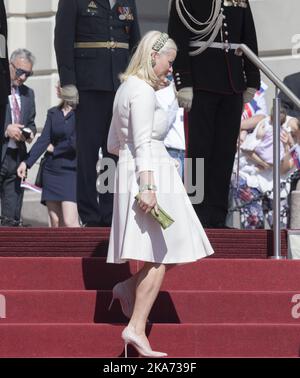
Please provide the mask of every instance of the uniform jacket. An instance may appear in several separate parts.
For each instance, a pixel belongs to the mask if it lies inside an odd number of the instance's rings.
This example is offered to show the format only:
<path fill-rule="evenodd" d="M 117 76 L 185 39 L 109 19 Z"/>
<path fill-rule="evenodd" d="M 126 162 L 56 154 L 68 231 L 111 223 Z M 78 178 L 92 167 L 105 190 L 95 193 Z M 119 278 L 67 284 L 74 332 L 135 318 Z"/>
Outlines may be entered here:
<path fill-rule="evenodd" d="M 41 135 L 37 140 L 30 151 L 29 157 L 27 158 L 26 163 L 27 167 L 31 168 L 38 159 L 46 150 L 50 143 L 55 147 L 53 153 L 49 155 L 46 164 L 49 169 L 69 168 L 76 169 L 76 143 L 75 120 L 75 113 L 72 111 L 68 113 L 66 117 L 64 115 L 62 111 L 59 107 L 54 107 L 48 110 L 46 122 Z"/>
<path fill-rule="evenodd" d="M 208 48 L 202 53 L 194 57 L 189 56 L 190 49 L 189 44 L 190 39 L 193 35 L 181 21 L 178 15 L 175 4 L 175 0 L 173 0 L 171 8 L 168 29 L 170 37 L 174 39 L 178 47 L 178 53 L 174 64 L 175 82 L 178 90 L 184 87 L 192 86 L 196 90 L 202 90 L 219 93 L 229 94 L 242 92 L 248 87 L 253 87 L 258 89 L 260 86 L 260 77 L 259 70 L 245 57 L 235 55 L 235 50 L 226 51 L 222 49 L 212 48 Z M 242 2 L 245 7 L 239 6 L 234 6 L 232 1 L 222 2 L 223 13 L 225 17 L 222 26 L 221 30 L 215 38 L 215 42 L 221 42 L 227 39 L 229 43 L 245 43 L 256 55 L 258 52 L 256 33 L 253 18 L 248 0 Z M 202 22 L 206 21 L 210 14 L 212 4 L 212 0 L 183 0 L 188 11 L 198 20 Z"/>
<path fill-rule="evenodd" d="M 7 103 L 8 97 L 10 93 L 10 77 L 7 50 L 7 25 L 6 14 L 3 0 L 0 0 L 0 105 L 3 105 Z"/>
<path fill-rule="evenodd" d="M 62 86 L 69 84 L 76 85 L 79 90 L 93 90 L 116 91 L 119 85 L 119 80 L 118 75 L 126 69 L 128 63 L 129 55 L 133 48 L 138 42 L 140 38 L 140 34 L 136 9 L 135 0 L 118 0 L 111 10 L 109 0 L 60 0 L 56 17 L 55 38 L 55 48 L 59 73 Z M 129 43 L 129 49 L 117 48 L 113 49 L 107 48 L 74 48 L 74 42 L 106 42 L 113 41 L 125 43 Z M 123 16 L 127 11 L 127 19 Z"/>
<path fill-rule="evenodd" d="M 299 99 L 300 97 L 300 72 L 298 72 L 288 76 L 284 78 L 284 83 Z M 287 114 L 290 116 L 299 118 L 300 116 L 300 109 L 282 92 L 280 92 L 279 97 L 280 97 L 282 102 L 282 106 L 287 110 Z"/>
<path fill-rule="evenodd" d="M 35 136 L 37 130 L 36 128 L 35 121 L 36 112 L 34 91 L 30 88 L 25 85 L 19 87 L 21 103 L 21 114 L 20 123 L 26 127 L 30 128 Z M 27 154 L 26 143 L 24 142 L 16 142 L 19 149 L 19 157 L 21 161 L 25 158 Z M 12 124 L 11 109 L 9 102 L 6 107 L 5 131 L 9 124 Z M 9 138 L 4 137 L 3 141 L 2 154 L 2 160 L 4 159 L 9 141 Z"/>

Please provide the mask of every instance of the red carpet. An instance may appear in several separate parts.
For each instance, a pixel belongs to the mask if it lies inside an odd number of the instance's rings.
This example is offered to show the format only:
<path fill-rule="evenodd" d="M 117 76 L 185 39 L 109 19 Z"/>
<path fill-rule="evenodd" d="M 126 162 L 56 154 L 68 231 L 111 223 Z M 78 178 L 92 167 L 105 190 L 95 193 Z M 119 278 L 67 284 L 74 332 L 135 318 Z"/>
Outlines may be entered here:
<path fill-rule="evenodd" d="M 150 342 L 154 348 L 165 351 L 172 357 L 300 357 L 300 309 L 295 311 L 294 294 L 300 294 L 300 261 L 276 261 L 265 259 L 269 253 L 272 239 L 269 231 L 252 232 L 225 230 L 209 230 L 209 236 L 216 250 L 216 256 L 191 264 L 181 265 L 168 272 L 162 290 L 149 317 L 151 322 L 148 328 Z M 106 264 L 104 256 L 109 230 L 89 229 L 82 230 L 4 229 L 0 229 L 0 294 L 6 300 L 6 318 L 0 319 L 0 357 L 117 357 L 122 355 L 123 347 L 120 334 L 126 320 L 120 310 L 119 303 L 115 303 L 111 311 L 106 310 L 111 298 L 111 288 L 117 282 L 127 277 L 138 269 L 138 263 L 115 265 Z M 283 247 L 286 254 L 286 234 L 282 232 Z"/>
<path fill-rule="evenodd" d="M 109 235 L 110 229 L 104 228 L 58 229 L 54 230 L 46 228 L 2 228 L 0 231 L 0 256 L 52 256 L 97 257 L 106 256 Z M 258 230 L 254 231 L 234 230 L 210 229 L 206 231 L 215 251 L 213 258 L 265 258 L 273 254 L 272 249 L 272 232 L 269 230 Z M 286 231 L 282 231 L 281 236 L 282 250 L 282 254 L 286 256 L 287 248 L 287 238 Z"/>

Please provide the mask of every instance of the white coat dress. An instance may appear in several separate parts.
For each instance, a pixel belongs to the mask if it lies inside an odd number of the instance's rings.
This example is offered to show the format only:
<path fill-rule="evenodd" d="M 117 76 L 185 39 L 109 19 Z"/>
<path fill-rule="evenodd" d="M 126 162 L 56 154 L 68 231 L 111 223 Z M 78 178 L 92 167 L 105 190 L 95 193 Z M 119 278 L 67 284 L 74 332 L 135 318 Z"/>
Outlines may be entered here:
<path fill-rule="evenodd" d="M 194 210 L 175 165 L 175 161 L 168 154 L 163 141 L 168 130 L 167 115 L 156 100 L 155 91 L 149 84 L 135 76 L 131 76 L 120 86 L 116 94 L 113 110 L 113 115 L 108 138 L 108 152 L 119 156 L 115 177 L 113 217 L 107 259 L 107 263 L 121 263 L 131 260 L 137 260 L 154 263 L 175 264 L 192 262 L 207 256 L 213 254 L 213 249 Z M 139 174 L 143 171 L 153 171 L 156 186 L 158 204 L 176 221 L 164 231 L 157 221 L 148 213 L 144 213 L 139 207 L 134 197 L 139 192 Z"/>

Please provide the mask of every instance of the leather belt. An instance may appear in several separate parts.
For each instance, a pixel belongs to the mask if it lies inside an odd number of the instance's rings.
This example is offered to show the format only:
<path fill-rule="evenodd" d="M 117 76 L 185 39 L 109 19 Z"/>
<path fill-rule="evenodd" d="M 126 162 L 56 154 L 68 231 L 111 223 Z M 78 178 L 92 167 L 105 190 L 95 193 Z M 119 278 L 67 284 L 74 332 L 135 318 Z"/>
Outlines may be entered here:
<path fill-rule="evenodd" d="M 239 49 L 240 45 L 240 44 L 235 43 L 217 42 L 213 42 L 207 47 L 210 48 L 214 48 L 226 50 L 231 50 L 229 49 L 235 50 Z M 203 46 L 207 43 L 204 41 L 191 41 L 189 45 L 191 47 L 198 47 L 198 48 Z"/>
<path fill-rule="evenodd" d="M 105 42 L 75 42 L 74 45 L 75 48 L 102 48 L 113 49 L 118 48 L 129 49 L 129 45 L 130 44 L 121 42 L 113 41 L 109 41 Z"/>

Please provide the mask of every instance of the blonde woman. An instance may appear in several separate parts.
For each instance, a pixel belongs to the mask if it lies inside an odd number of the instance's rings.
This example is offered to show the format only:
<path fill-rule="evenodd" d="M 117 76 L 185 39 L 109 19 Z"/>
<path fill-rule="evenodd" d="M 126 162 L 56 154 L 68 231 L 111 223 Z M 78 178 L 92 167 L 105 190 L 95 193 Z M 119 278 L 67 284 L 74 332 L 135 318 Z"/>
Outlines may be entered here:
<path fill-rule="evenodd" d="M 58 93 L 61 98 L 61 104 L 48 110 L 47 119 L 41 135 L 33 146 L 27 159 L 20 164 L 17 171 L 19 177 L 23 179 L 26 175 L 26 171 L 31 168 L 43 153 L 47 150 L 47 158 L 43 169 L 42 178 L 43 184 L 42 190 L 41 203 L 47 206 L 51 227 L 80 227 L 77 206 L 76 189 L 77 169 L 76 150 L 75 109 L 78 103 L 78 99 L 72 86 L 66 86 Z"/>
<path fill-rule="evenodd" d="M 122 335 L 125 345 L 125 356 L 127 356 L 127 345 L 132 344 L 141 356 L 162 357 L 167 353 L 152 350 L 145 333 L 148 316 L 162 284 L 166 270 L 175 264 L 192 262 L 212 254 L 213 250 L 186 194 L 174 161 L 168 154 L 164 145 L 164 137 L 168 130 L 167 116 L 156 100 L 155 91 L 163 87 L 167 81 L 166 76 L 172 73 L 172 65 L 176 57 L 177 47 L 167 34 L 152 30 L 144 36 L 137 48 L 126 71 L 121 77 L 122 83 L 116 94 L 108 140 L 108 151 L 119 156 L 118 166 L 115 177 L 115 190 L 113 219 L 107 261 L 109 263 L 123 263 L 130 260 L 144 261 L 144 265 L 136 274 L 129 279 L 116 285 L 113 289 L 113 299 L 119 298 L 123 312 L 130 320 Z M 164 231 L 149 212 L 153 209 L 157 212 L 158 204 L 176 221 Z M 134 199 L 138 192 L 140 197 L 138 202 Z"/>

